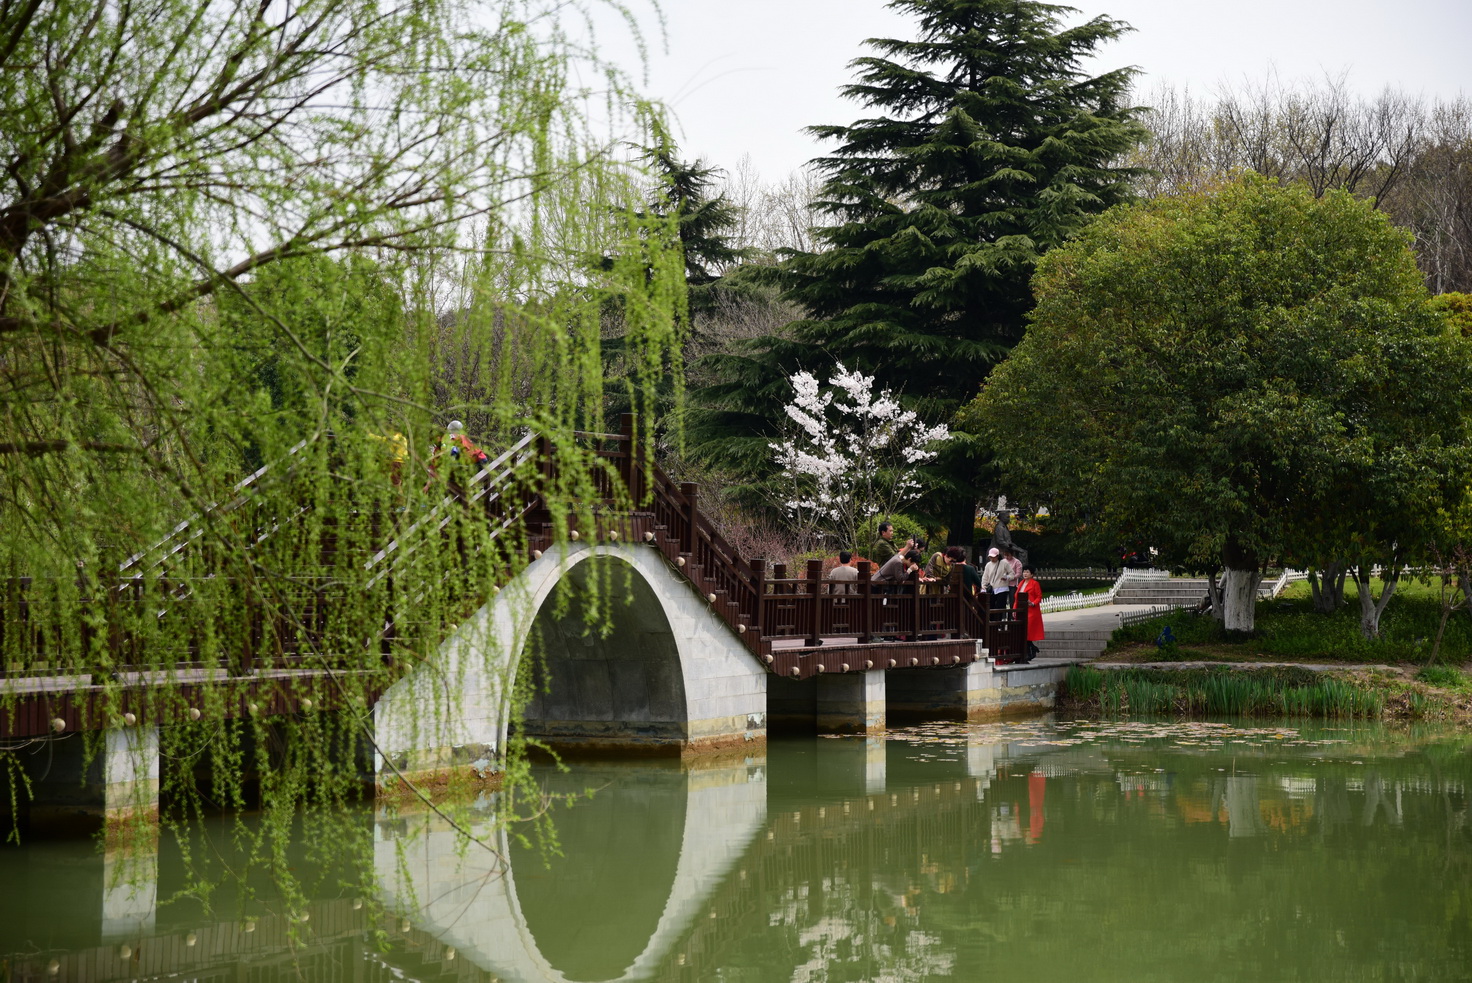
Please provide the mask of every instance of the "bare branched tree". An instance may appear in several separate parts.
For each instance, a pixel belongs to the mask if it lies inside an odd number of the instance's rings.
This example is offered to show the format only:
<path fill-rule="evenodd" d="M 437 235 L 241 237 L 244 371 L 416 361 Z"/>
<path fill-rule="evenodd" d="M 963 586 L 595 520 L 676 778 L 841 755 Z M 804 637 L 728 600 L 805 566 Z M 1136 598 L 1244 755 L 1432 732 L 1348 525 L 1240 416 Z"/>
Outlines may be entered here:
<path fill-rule="evenodd" d="M 1336 187 L 1370 199 L 1415 236 L 1422 270 L 1434 292 L 1472 288 L 1472 242 L 1468 168 L 1472 153 L 1472 105 L 1464 98 L 1430 103 L 1390 89 L 1370 100 L 1354 94 L 1345 75 L 1312 84 L 1287 85 L 1275 76 L 1260 84 L 1224 89 L 1212 100 L 1197 99 L 1186 90 L 1160 89 L 1146 100 L 1154 106 L 1145 120 L 1156 138 L 1130 161 L 1151 171 L 1140 183 L 1142 193 L 1153 196 L 1211 185 L 1241 170 L 1251 170 L 1284 181 L 1305 183 L 1317 197 Z"/>

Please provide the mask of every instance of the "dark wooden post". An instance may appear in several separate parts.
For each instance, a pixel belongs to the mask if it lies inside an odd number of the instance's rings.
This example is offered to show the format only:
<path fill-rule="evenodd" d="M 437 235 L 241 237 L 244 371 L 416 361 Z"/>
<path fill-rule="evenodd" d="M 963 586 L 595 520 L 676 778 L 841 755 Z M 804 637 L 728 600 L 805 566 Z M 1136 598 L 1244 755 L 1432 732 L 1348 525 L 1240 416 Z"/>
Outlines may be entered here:
<path fill-rule="evenodd" d="M 696 549 L 698 539 L 698 484 L 683 481 L 680 485 L 681 493 L 685 500 L 685 506 L 683 518 L 683 527 L 681 531 L 681 552 L 694 555 Z"/>
<path fill-rule="evenodd" d="M 539 476 L 539 486 L 535 492 L 541 501 L 536 511 L 544 522 L 550 522 L 552 517 L 547 504 L 547 495 L 555 480 L 555 467 L 551 439 L 544 435 L 539 435 L 536 440 L 537 468 Z"/>
<path fill-rule="evenodd" d="M 820 635 L 821 621 L 820 605 L 824 602 L 820 591 L 823 560 L 819 559 L 809 559 L 806 565 L 805 578 L 807 582 L 806 591 L 808 596 L 807 631 L 806 645 L 815 646 L 822 644 Z"/>
<path fill-rule="evenodd" d="M 859 631 L 858 642 L 863 643 L 872 642 L 872 563 L 866 560 L 857 563 L 858 575 L 857 581 L 860 596 Z"/>
<path fill-rule="evenodd" d="M 922 608 L 920 577 L 922 573 L 922 569 L 917 569 L 909 575 L 908 582 L 911 593 L 908 606 L 909 610 L 909 630 L 908 637 L 909 641 L 914 642 L 919 640 L 918 635 L 922 620 L 921 612 Z"/>
<path fill-rule="evenodd" d="M 1014 658 L 1021 659 L 1027 659 L 1027 643 L 1026 639 L 1027 629 L 1027 611 L 1029 603 L 1028 595 L 1019 590 L 1016 594 L 1016 617 L 1013 628 Z"/>
<path fill-rule="evenodd" d="M 635 439 L 635 418 L 633 413 L 625 413 L 620 415 L 621 452 L 619 473 L 624 482 L 634 509 L 638 510 L 644 505 L 647 492 L 645 478 Z"/>
<path fill-rule="evenodd" d="M 765 560 L 757 558 L 749 561 L 751 579 L 755 597 L 751 619 L 747 624 L 751 627 L 768 624 L 764 611 L 766 592 L 766 581 Z"/>

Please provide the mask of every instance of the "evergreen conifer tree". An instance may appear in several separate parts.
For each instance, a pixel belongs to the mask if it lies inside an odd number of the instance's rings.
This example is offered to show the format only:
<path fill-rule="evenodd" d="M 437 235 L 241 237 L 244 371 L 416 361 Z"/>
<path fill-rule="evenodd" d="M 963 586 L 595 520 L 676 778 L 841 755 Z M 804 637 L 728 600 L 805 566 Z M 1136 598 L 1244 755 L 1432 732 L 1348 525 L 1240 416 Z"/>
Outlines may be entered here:
<path fill-rule="evenodd" d="M 673 217 L 684 255 L 687 284 L 692 288 L 691 303 L 699 304 L 704 288 L 719 280 L 724 269 L 744 259 L 748 252 L 732 243 L 731 232 L 739 220 L 738 209 L 724 194 L 710 194 L 722 172 L 700 160 L 682 161 L 672 144 L 664 144 L 647 148 L 641 158 L 662 181 L 651 198 L 649 210 L 639 218 L 663 221 Z"/>
<path fill-rule="evenodd" d="M 739 220 L 738 207 L 723 194 L 711 194 L 723 172 L 701 160 L 683 161 L 672 141 L 665 139 L 643 148 L 640 157 L 657 182 L 650 191 L 644 208 L 632 216 L 644 239 L 672 247 L 677 239 L 683 258 L 687 290 L 684 321 L 686 343 L 700 335 L 702 315 L 711 311 L 725 269 L 746 259 L 750 251 L 735 244 L 731 234 Z M 649 419 L 662 418 L 678 403 L 682 373 L 674 373 L 672 365 L 639 365 L 628 360 L 622 306 L 613 303 L 604 316 L 610 324 L 602 345 L 606 376 L 638 387 L 644 381 L 652 381 L 657 398 L 655 406 L 643 407 Z M 611 423 L 620 413 L 637 409 L 630 387 L 610 387 L 605 400 L 605 413 Z M 611 269 L 616 259 L 607 256 L 603 266 Z"/>
<path fill-rule="evenodd" d="M 696 419 L 696 448 L 729 458 L 746 452 L 748 468 L 777 420 L 783 381 L 797 367 L 823 373 L 834 360 L 876 374 L 879 385 L 902 394 L 928 421 L 946 422 L 1018 339 L 1032 302 L 1029 281 L 1038 258 L 1104 209 L 1127 198 L 1134 171 L 1115 162 L 1146 135 L 1127 99 L 1132 68 L 1091 76 L 1081 69 L 1083 59 L 1128 28 L 1103 16 L 1069 28 L 1062 23 L 1071 8 L 1027 0 L 893 0 L 891 6 L 915 15 L 920 26 L 915 40 L 870 39 L 875 54 L 854 60 L 858 80 L 842 91 L 871 112 L 851 125 L 814 126 L 809 131 L 839 146 L 813 164 L 825 178 L 816 208 L 830 223 L 815 230 L 817 251 L 789 252 L 773 273 L 787 296 L 810 312 L 781 338 L 763 339 L 760 351 L 722 360 L 722 381 L 699 394 L 706 411 Z M 968 483 L 970 466 L 953 458 L 947 469 L 956 485 Z"/>

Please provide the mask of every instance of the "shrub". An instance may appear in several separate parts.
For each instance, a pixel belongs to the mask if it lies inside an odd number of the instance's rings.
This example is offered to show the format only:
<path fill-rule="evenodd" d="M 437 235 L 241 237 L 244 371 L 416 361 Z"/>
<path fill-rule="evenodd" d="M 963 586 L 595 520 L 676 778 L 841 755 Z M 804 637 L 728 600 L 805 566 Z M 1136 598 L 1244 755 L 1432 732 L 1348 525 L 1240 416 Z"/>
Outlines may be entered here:
<path fill-rule="evenodd" d="M 1472 685 L 1471 681 L 1457 668 L 1438 664 L 1425 666 L 1417 672 L 1415 678 L 1420 681 L 1431 685 L 1455 688 L 1467 688 Z"/>

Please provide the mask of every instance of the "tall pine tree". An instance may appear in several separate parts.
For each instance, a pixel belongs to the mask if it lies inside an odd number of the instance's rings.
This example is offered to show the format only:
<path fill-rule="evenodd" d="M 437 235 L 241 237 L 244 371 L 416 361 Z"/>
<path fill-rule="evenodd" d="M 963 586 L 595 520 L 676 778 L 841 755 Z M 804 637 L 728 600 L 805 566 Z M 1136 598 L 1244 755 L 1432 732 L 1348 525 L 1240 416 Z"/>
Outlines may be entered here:
<path fill-rule="evenodd" d="M 690 344 L 701 336 L 703 322 L 714 305 L 724 270 L 747 259 L 750 251 L 735 244 L 731 233 L 739 220 L 739 209 L 723 193 L 715 194 L 723 172 L 700 160 L 682 161 L 674 144 L 665 137 L 642 149 L 640 156 L 653 180 L 644 207 L 631 216 L 641 242 L 678 239 L 688 294 L 684 309 L 686 361 Z M 606 330 L 601 348 L 605 363 L 605 378 L 630 384 L 610 387 L 605 396 L 605 413 L 612 422 L 623 412 L 635 409 L 651 417 L 645 423 L 657 426 L 681 400 L 677 396 L 683 374 L 672 365 L 631 365 L 626 356 L 625 311 L 615 303 L 605 313 Z M 641 379 L 653 375 L 656 404 L 639 408 L 631 401 Z M 605 256 L 603 266 L 610 270 L 617 261 L 615 256 Z"/>
<path fill-rule="evenodd" d="M 920 24 L 916 40 L 870 39 L 877 54 L 854 60 L 858 80 L 842 90 L 871 113 L 848 126 L 814 126 L 809 132 L 837 143 L 835 151 L 813 163 L 825 179 L 815 208 L 831 223 L 815 230 L 816 252 L 789 252 L 772 274 L 788 296 L 811 315 L 791 325 L 786 337 L 765 339 L 758 353 L 723 360 L 724 381 L 699 394 L 707 409 L 696 421 L 697 446 L 725 457 L 763 447 L 762 427 L 774 426 L 784 379 L 796 367 L 820 372 L 834 360 L 872 373 L 931 421 L 946 422 L 1019 338 L 1032 300 L 1029 283 L 1037 259 L 1103 210 L 1127 198 L 1133 170 L 1115 163 L 1147 134 L 1126 99 L 1133 68 L 1091 76 L 1081 70 L 1082 59 L 1129 28 L 1104 16 L 1065 28 L 1071 8 L 1026 0 L 892 0 L 890 6 L 914 15 Z M 939 484 L 950 486 L 954 527 L 962 515 L 977 459 L 953 455 Z"/>

